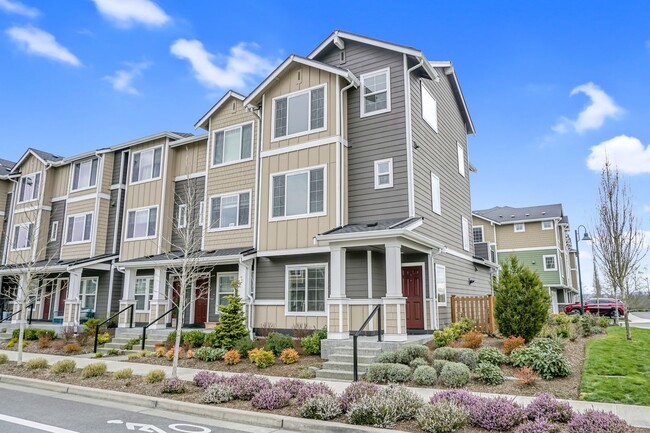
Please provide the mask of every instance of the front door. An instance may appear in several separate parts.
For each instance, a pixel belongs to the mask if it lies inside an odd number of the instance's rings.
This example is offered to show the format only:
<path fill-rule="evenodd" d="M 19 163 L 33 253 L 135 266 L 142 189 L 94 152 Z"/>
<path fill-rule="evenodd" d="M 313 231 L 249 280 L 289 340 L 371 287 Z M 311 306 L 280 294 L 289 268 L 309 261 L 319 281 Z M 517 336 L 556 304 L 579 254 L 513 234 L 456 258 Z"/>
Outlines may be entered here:
<path fill-rule="evenodd" d="M 418 266 L 402 267 L 402 285 L 403 295 L 406 299 L 406 321 L 407 329 L 424 329 L 424 317 L 422 272 L 422 267 Z"/>
<path fill-rule="evenodd" d="M 51 302 L 53 294 L 53 290 L 54 282 L 50 281 L 45 285 L 43 297 L 43 304 L 42 315 L 41 320 L 50 320 L 50 316 Z"/>
<path fill-rule="evenodd" d="M 207 322 L 208 298 L 208 279 L 205 277 L 201 277 L 196 280 L 195 293 L 194 316 L 194 323 L 198 324 Z"/>
<path fill-rule="evenodd" d="M 68 281 L 66 280 L 61 280 L 60 285 L 58 304 L 58 314 L 63 317 L 65 306 L 65 301 L 67 297 L 68 285 Z"/>

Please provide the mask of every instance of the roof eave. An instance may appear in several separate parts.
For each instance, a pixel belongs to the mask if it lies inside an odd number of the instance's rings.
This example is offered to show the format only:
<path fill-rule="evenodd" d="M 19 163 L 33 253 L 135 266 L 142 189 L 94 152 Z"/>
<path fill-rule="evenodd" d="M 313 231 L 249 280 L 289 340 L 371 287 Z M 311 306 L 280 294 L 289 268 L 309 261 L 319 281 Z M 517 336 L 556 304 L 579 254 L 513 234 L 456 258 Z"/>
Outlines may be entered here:
<path fill-rule="evenodd" d="M 196 129 L 201 128 L 207 130 L 206 125 L 208 122 L 210 117 L 231 97 L 233 97 L 242 101 L 245 99 L 245 96 L 238 93 L 230 89 L 225 95 L 220 98 L 210 110 L 195 123 L 194 128 Z"/>

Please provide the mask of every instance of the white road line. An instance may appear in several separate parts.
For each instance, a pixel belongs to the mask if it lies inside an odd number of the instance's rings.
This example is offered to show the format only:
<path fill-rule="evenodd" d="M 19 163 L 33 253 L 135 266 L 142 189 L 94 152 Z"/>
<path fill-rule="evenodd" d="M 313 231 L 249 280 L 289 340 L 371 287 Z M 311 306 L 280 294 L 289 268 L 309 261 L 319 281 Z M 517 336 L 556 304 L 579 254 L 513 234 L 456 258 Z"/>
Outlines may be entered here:
<path fill-rule="evenodd" d="M 70 430 L 66 429 L 48 425 L 24 419 L 14 417 L 2 414 L 0 414 L 0 421 L 4 421 L 10 423 L 16 424 L 51 433 L 80 433 Z"/>

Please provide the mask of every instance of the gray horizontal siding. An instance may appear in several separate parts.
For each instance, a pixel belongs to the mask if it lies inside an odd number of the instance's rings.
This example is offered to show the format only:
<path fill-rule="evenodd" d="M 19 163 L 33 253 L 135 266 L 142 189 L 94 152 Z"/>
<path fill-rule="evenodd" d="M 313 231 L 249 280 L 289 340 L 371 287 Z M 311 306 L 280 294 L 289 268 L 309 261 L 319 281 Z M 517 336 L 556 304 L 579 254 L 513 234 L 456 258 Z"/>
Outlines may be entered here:
<path fill-rule="evenodd" d="M 112 174 L 111 180 L 112 178 L 111 185 L 120 183 L 120 175 L 119 177 L 122 160 L 123 152 L 119 151 L 120 152 L 115 152 L 114 156 L 114 160 Z"/>
<path fill-rule="evenodd" d="M 52 202 L 52 210 L 50 214 L 50 218 L 47 238 L 46 253 L 46 258 L 57 259 L 60 257 L 64 227 L 64 221 L 66 205 L 65 201 Z M 50 241 L 52 231 L 52 227 L 55 221 L 58 222 L 57 236 L 55 241 Z"/>
<path fill-rule="evenodd" d="M 111 303 L 111 315 L 117 313 L 119 310 L 119 302 L 123 295 L 123 289 L 124 291 L 123 282 L 124 278 L 122 273 L 116 270 L 115 269 L 113 276 L 113 287 Z"/>
<path fill-rule="evenodd" d="M 368 299 L 367 256 L 367 251 L 348 251 L 346 254 L 346 295 L 348 298 L 359 299 Z"/>
<path fill-rule="evenodd" d="M 324 254 L 311 254 L 299 256 L 265 257 L 261 257 L 257 259 L 256 268 L 256 299 L 261 300 L 285 300 L 285 267 L 288 265 L 298 265 L 316 263 L 329 263 L 329 254 Z"/>

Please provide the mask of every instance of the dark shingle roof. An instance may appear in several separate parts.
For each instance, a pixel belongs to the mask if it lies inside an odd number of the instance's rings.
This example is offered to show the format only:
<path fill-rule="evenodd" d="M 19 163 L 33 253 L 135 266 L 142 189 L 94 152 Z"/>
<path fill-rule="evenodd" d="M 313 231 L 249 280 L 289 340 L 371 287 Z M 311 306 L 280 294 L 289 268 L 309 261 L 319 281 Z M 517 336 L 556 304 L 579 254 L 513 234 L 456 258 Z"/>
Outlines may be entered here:
<path fill-rule="evenodd" d="M 112 258 L 117 257 L 116 254 L 108 253 L 110 254 L 105 254 L 91 257 L 71 259 L 55 260 L 43 260 L 31 263 L 28 264 L 33 268 L 45 267 L 50 268 L 79 265 L 90 262 L 100 262 L 104 259 L 108 260 Z M 24 264 L 13 264 L 1 266 L 0 269 L 19 269 L 24 267 L 27 265 L 23 263 Z"/>
<path fill-rule="evenodd" d="M 548 205 L 543 205 L 517 208 L 506 206 L 499 206 L 488 209 L 472 211 L 474 214 L 499 223 L 506 223 L 530 220 L 538 220 L 546 218 L 563 218 L 564 216 L 561 204 L 552 204 Z"/>
<path fill-rule="evenodd" d="M 238 247 L 232 248 L 206 251 L 201 253 L 200 257 L 210 258 L 211 257 L 223 257 L 239 255 L 247 255 L 254 252 L 253 247 Z M 163 260 L 172 260 L 181 259 L 184 254 L 180 251 L 173 251 L 171 252 L 162 254 L 140 257 L 125 261 L 124 263 L 145 262 Z"/>
<path fill-rule="evenodd" d="M 49 161 L 54 162 L 58 161 L 64 158 L 65 157 L 60 156 L 44 151 L 32 148 L 29 149 L 32 151 L 45 161 Z"/>
<path fill-rule="evenodd" d="M 171 133 L 178 135 L 184 138 L 190 137 L 194 135 L 193 133 L 177 132 L 171 131 Z"/>
<path fill-rule="evenodd" d="M 12 169 L 15 164 L 15 162 L 9 161 L 4 159 L 0 159 L 0 176 L 2 175 L 6 175 L 10 173 Z"/>
<path fill-rule="evenodd" d="M 399 229 L 404 228 L 421 219 L 418 217 L 405 219 L 401 218 L 396 218 L 372 222 L 355 224 L 350 224 L 332 229 L 321 234 L 325 235 L 336 234 L 354 233 L 375 231 L 393 229 Z"/>

